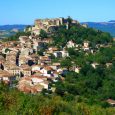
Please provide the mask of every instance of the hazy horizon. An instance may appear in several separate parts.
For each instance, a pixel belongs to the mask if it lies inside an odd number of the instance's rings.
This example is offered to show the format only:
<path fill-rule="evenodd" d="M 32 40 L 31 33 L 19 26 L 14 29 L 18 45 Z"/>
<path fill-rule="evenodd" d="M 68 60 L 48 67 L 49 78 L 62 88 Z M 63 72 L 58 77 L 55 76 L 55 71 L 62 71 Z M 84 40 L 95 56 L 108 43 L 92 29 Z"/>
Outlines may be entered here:
<path fill-rule="evenodd" d="M 11 24 L 0 24 L 0 26 L 15 25 L 34 25 L 34 19 L 32 24 L 27 24 L 19 23 L 15 24 L 17 23 Z M 95 23 L 99 23 L 108 22 L 112 20 L 107 20 L 109 21 L 84 21 L 79 23 L 81 23 L 90 22 Z M 41 18 L 39 19 L 43 19 L 45 18 Z M 53 17 L 56 18 L 58 17 Z M 76 18 L 75 20 L 77 20 Z M 74 19 L 74 18 L 73 17 L 73 19 Z M 79 21 L 79 20 L 78 19 L 78 21 Z"/>

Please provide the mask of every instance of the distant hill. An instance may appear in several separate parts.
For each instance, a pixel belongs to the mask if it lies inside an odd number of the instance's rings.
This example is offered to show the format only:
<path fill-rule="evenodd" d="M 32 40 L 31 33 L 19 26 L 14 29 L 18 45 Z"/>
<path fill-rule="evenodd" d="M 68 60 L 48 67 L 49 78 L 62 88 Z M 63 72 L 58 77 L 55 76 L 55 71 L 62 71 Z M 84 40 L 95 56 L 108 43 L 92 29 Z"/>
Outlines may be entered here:
<path fill-rule="evenodd" d="M 115 23 L 115 20 L 111 20 L 108 22 L 112 22 Z"/>
<path fill-rule="evenodd" d="M 9 36 L 13 35 L 17 32 L 19 31 L 23 31 L 24 29 L 27 25 L 0 25 L 0 38 L 5 38 Z"/>
<path fill-rule="evenodd" d="M 84 23 L 88 25 L 90 27 L 95 28 L 101 30 L 105 32 L 109 32 L 111 35 L 115 37 L 115 20 L 112 20 L 108 22 L 85 22 L 81 23 L 84 24 Z"/>
<path fill-rule="evenodd" d="M 24 28 L 28 25 L 0 25 L 0 30 L 4 30 L 9 31 L 13 29 L 17 29 L 21 31 L 25 29 Z"/>

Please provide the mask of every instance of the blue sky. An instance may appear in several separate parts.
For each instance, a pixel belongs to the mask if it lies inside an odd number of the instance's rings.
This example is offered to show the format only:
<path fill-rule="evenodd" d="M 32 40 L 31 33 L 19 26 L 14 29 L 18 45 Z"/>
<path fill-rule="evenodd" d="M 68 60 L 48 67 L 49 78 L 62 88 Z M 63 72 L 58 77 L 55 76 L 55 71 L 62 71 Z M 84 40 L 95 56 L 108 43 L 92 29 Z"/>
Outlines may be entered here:
<path fill-rule="evenodd" d="M 75 19 L 76 19 L 81 22 L 90 21 L 104 21 L 115 20 L 115 12 L 114 14 L 115 6 L 115 0 L 0 0 L 0 25 L 9 24 L 33 24 L 35 19 L 40 18 L 46 18 L 65 17 L 70 16 Z"/>

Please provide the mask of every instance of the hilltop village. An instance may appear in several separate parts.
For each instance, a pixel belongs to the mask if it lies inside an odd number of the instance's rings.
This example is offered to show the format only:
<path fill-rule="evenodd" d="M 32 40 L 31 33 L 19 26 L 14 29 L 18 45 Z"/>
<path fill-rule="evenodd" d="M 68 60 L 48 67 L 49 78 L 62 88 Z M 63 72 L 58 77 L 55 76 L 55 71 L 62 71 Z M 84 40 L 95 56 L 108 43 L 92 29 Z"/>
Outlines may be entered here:
<path fill-rule="evenodd" d="M 69 17 L 67 18 L 41 19 L 37 19 L 34 21 L 34 25 L 28 26 L 25 28 L 23 32 L 19 31 L 16 34 L 4 39 L 0 40 L 0 114 L 3 115 L 53 115 L 114 115 L 115 111 L 115 39 L 108 33 L 97 30 L 93 28 L 89 28 L 86 24 L 81 24 L 77 21 Z"/>
<path fill-rule="evenodd" d="M 55 82 L 58 80 L 58 76 L 62 74 L 63 72 L 67 70 L 66 68 L 62 68 L 60 64 L 61 63 L 58 63 L 52 62 L 51 55 L 53 55 L 56 57 L 60 57 L 64 58 L 69 56 L 68 52 L 64 49 L 60 50 L 56 47 L 49 47 L 44 51 L 42 56 L 37 54 L 38 53 L 36 52 L 45 47 L 46 44 L 49 44 L 53 42 L 52 38 L 48 38 L 44 40 L 41 40 L 39 36 L 41 28 L 42 29 L 49 33 L 51 29 L 55 29 L 56 28 L 64 23 L 68 26 L 68 21 L 61 18 L 57 19 L 48 19 L 40 20 L 42 19 L 35 20 L 35 25 L 36 26 L 27 28 L 28 30 L 25 31 L 31 31 L 31 35 L 29 36 L 21 36 L 19 37 L 19 41 L 14 41 L 2 43 L 0 45 L 1 54 L 0 57 L 0 68 L 1 66 L 0 75 L 0 80 L 8 84 L 13 87 L 14 81 L 17 81 L 18 83 L 16 87 L 21 91 L 28 93 L 34 93 L 41 92 L 43 88 L 49 90 L 53 90 L 55 89 L 51 88 L 48 87 L 49 83 L 51 80 Z M 71 41 L 69 41 L 67 45 L 67 47 L 72 47 L 76 45 Z M 73 24 L 78 23 L 77 21 L 74 21 Z"/>
<path fill-rule="evenodd" d="M 69 51 L 73 49 L 78 52 L 82 52 L 87 56 L 91 54 L 93 55 L 94 54 L 98 52 L 100 48 L 108 47 L 112 47 L 112 43 L 101 43 L 95 44 L 95 48 L 91 45 L 91 41 L 86 39 L 81 42 L 83 43 L 76 43 L 75 40 L 71 40 L 73 39 L 68 40 L 64 46 L 57 46 L 60 44 L 54 45 L 54 39 L 52 38 L 53 34 L 53 32 L 58 30 L 59 27 L 63 25 L 65 26 L 65 30 L 68 30 L 70 26 L 79 26 L 83 28 L 87 28 L 87 25 L 80 25 L 79 21 L 68 19 L 61 18 L 58 18 L 54 19 L 39 19 L 35 20 L 35 25 L 33 26 L 29 26 L 23 31 L 28 32 L 32 33 L 31 34 L 27 36 L 19 36 L 18 41 L 13 41 L 1 42 L 0 45 L 0 81 L 2 81 L 7 84 L 11 87 L 15 87 L 19 90 L 25 93 L 30 93 L 34 94 L 43 91 L 43 89 L 50 91 L 55 92 L 55 85 L 50 85 L 51 83 L 55 83 L 54 84 L 60 80 L 63 81 L 65 80 L 64 76 L 68 71 L 72 71 L 76 73 L 77 74 L 79 74 L 81 69 L 82 69 L 82 65 L 78 64 L 77 64 L 72 60 L 70 65 L 69 58 L 71 57 L 72 53 L 73 52 Z M 92 68 L 96 69 L 100 64 L 99 62 L 91 62 L 90 64 Z M 111 63 L 113 62 L 109 61 L 105 63 L 105 65 L 108 69 L 113 64 Z M 68 60 L 68 61 L 64 63 L 64 60 Z"/>

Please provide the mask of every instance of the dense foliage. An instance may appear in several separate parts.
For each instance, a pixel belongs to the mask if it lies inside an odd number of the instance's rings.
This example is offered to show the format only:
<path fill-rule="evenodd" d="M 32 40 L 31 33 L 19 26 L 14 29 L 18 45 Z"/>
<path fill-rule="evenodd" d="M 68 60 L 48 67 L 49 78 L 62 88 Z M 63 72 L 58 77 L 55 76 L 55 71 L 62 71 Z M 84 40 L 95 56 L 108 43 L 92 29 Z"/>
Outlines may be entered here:
<path fill-rule="evenodd" d="M 82 67 L 80 74 L 78 74 L 74 72 L 69 72 L 65 77 L 65 81 L 63 82 L 59 82 L 55 85 L 57 85 L 57 93 L 62 96 L 63 95 L 66 93 L 73 94 L 74 96 L 79 95 L 85 97 L 83 98 L 87 98 L 88 101 L 93 101 L 91 102 L 95 104 L 95 101 L 99 102 L 101 105 L 101 101 L 110 98 L 115 99 L 115 69 L 115 65 L 114 65 L 108 69 L 101 65 L 95 69 L 93 68 L 88 64 L 87 64 Z"/>
<path fill-rule="evenodd" d="M 115 45 L 109 33 L 105 33 L 91 28 L 85 28 L 79 25 L 77 26 L 71 26 L 67 31 L 63 25 L 61 28 L 57 31 L 59 32 L 55 32 L 53 36 L 55 45 L 65 47 L 65 46 L 69 40 L 73 40 L 74 42 L 78 44 L 82 44 L 85 40 L 90 42 L 90 48 L 94 50 L 95 52 L 93 53 L 89 52 L 85 53 L 82 49 L 76 50 L 76 48 L 69 48 L 67 49 L 69 53 L 69 57 L 64 59 L 59 59 L 63 61 L 61 61 L 61 67 L 65 67 L 69 70 L 67 74 L 64 75 L 65 79 L 65 81 L 60 81 L 56 83 L 56 93 L 64 98 L 67 94 L 70 100 L 78 96 L 82 97 L 82 99 L 81 100 L 89 105 L 97 105 L 102 107 L 106 107 L 110 106 L 106 103 L 106 100 L 110 98 L 115 100 Z M 79 74 L 74 72 L 75 71 L 71 71 L 71 67 L 72 67 L 75 66 L 81 67 L 80 73 Z M 99 64 L 96 68 L 93 68 L 91 64 L 95 62 Z M 98 44 L 104 46 L 99 48 L 96 47 Z M 108 68 L 106 64 L 112 64 Z"/>
<path fill-rule="evenodd" d="M 6 86 L 4 84 L 0 84 L 0 114 L 3 115 L 40 115 L 98 115 L 99 114 L 104 115 L 114 115 L 115 111 L 115 109 L 113 108 L 107 108 L 99 106 L 96 105 L 92 106 L 89 105 L 85 103 L 88 100 L 84 100 L 84 102 L 82 102 L 82 98 L 78 96 L 75 96 L 75 97 L 71 94 L 66 93 L 64 97 L 62 97 L 54 95 L 50 95 L 36 94 L 38 95 L 26 94 L 22 93 L 14 89 L 10 89 Z M 104 102 L 103 106 L 106 104 Z"/>
<path fill-rule="evenodd" d="M 47 35 L 46 31 L 42 30 L 40 30 L 39 38 L 40 37 L 42 39 L 47 38 Z"/>
<path fill-rule="evenodd" d="M 59 28 L 54 34 L 53 36 L 54 40 L 54 44 L 60 46 L 65 46 L 65 45 L 69 40 L 73 40 L 75 43 L 79 44 L 83 43 L 84 40 L 87 40 L 91 42 L 92 44 L 90 45 L 97 44 L 105 44 L 112 41 L 112 38 L 109 33 L 107 33 L 97 30 L 90 28 L 86 28 L 78 24 L 77 26 L 70 26 L 72 25 L 68 26 L 71 27 L 67 30 L 65 26 L 64 25 Z"/>

